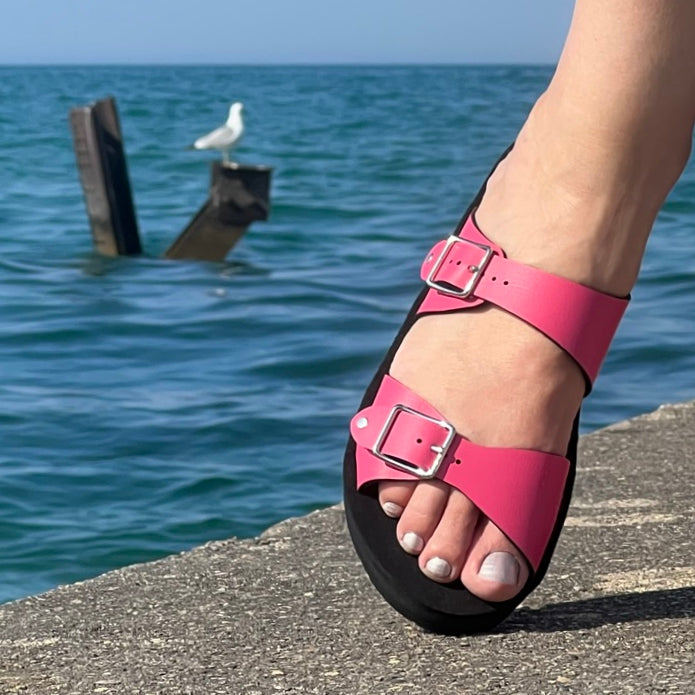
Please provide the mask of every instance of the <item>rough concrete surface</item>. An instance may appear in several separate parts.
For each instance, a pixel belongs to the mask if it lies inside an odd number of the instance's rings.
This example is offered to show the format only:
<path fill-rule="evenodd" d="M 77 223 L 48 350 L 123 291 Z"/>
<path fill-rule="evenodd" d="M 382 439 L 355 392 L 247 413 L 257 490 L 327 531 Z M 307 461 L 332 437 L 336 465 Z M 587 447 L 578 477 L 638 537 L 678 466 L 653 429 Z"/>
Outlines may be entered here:
<path fill-rule="evenodd" d="M 528 694 L 695 693 L 695 405 L 665 406 L 652 414 L 621 423 L 583 438 L 578 482 L 570 515 L 549 573 L 542 585 L 495 635 L 457 638 L 428 634 L 399 617 L 372 589 L 352 551 L 341 510 L 335 507 L 277 525 L 257 539 L 217 542 L 156 562 L 131 567 L 0 607 L 0 693 L 156 695 L 306 693 L 380 694 L 483 693 Z"/>

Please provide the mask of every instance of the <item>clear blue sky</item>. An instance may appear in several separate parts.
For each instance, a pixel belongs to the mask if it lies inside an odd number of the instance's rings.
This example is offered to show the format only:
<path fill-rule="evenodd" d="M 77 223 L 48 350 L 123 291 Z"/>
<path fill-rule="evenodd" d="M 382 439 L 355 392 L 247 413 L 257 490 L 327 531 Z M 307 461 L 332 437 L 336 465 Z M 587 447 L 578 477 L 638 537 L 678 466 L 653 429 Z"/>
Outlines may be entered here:
<path fill-rule="evenodd" d="M 182 63 L 199 62 L 226 63 L 421 62 L 443 63 L 492 62 L 554 63 L 557 59 L 573 7 L 570 0 L 381 0 L 17 0 L 4 3 L 0 25 L 0 64 L 25 63 Z"/>

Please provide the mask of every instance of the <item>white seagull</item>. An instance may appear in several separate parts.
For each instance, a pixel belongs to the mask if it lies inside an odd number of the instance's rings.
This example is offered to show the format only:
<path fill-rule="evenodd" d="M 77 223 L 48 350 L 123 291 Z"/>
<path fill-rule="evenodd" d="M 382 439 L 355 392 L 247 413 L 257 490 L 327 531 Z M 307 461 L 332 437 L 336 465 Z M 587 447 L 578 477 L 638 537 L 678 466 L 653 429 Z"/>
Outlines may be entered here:
<path fill-rule="evenodd" d="M 241 113 L 244 105 L 240 102 L 236 102 L 231 105 L 227 120 L 224 125 L 199 138 L 194 142 L 192 147 L 197 150 L 215 149 L 222 151 L 224 163 L 229 163 L 229 151 L 240 139 L 244 131 L 244 126 Z"/>

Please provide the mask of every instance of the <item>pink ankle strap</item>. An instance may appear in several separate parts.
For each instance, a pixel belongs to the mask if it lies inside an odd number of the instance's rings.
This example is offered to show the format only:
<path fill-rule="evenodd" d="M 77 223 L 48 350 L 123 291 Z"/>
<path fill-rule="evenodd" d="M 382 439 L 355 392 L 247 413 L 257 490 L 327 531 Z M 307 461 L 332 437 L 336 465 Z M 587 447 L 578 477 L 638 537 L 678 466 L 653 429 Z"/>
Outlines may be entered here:
<path fill-rule="evenodd" d="M 584 371 L 590 383 L 594 382 L 614 334 L 628 303 L 628 299 L 611 296 L 569 280 L 508 259 L 502 250 L 487 239 L 469 216 L 458 234 L 436 244 L 428 254 L 422 266 L 421 276 L 431 288 L 418 309 L 418 313 L 447 312 L 470 308 L 488 301 L 513 314 L 538 329 L 570 354 Z"/>
<path fill-rule="evenodd" d="M 570 463 L 564 457 L 554 454 L 522 449 L 484 447 L 474 444 L 455 432 L 453 428 L 433 406 L 392 377 L 385 375 L 372 405 L 357 413 L 351 421 L 351 433 L 356 443 L 357 488 L 371 482 L 382 480 L 410 480 L 437 478 L 460 490 L 489 518 L 494 522 L 521 551 L 534 569 L 538 567 L 553 531 L 563 494 Z"/>

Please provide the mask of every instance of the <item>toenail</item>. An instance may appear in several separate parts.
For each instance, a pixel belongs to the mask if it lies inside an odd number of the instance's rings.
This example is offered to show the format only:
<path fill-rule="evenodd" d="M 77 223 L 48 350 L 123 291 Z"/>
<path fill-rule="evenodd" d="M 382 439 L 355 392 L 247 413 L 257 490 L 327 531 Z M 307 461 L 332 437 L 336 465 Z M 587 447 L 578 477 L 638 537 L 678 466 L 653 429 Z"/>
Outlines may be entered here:
<path fill-rule="evenodd" d="M 403 511 L 403 507 L 393 502 L 385 502 L 382 504 L 382 508 L 386 515 L 390 517 L 395 518 L 399 517 Z"/>
<path fill-rule="evenodd" d="M 519 564 L 514 556 L 506 552 L 492 552 L 484 560 L 477 575 L 482 578 L 508 585 L 514 585 L 517 583 L 519 574 Z"/>
<path fill-rule="evenodd" d="M 447 561 L 441 558 L 436 557 L 429 559 L 425 566 L 428 573 L 439 578 L 447 578 L 451 573 L 451 566 Z"/>
<path fill-rule="evenodd" d="M 419 553 L 424 546 L 424 541 L 419 535 L 413 532 L 407 532 L 402 536 L 401 543 L 405 550 L 411 553 Z"/>

